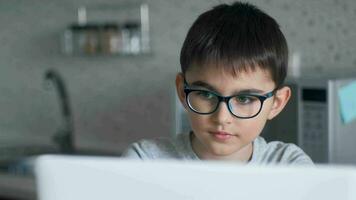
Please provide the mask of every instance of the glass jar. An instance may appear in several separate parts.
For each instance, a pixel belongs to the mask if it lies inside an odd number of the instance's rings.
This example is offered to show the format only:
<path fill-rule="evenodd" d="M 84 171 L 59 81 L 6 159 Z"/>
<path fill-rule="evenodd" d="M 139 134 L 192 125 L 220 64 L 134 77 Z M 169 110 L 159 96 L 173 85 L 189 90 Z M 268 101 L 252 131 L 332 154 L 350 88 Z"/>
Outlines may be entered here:
<path fill-rule="evenodd" d="M 125 24 L 122 31 L 123 47 L 123 53 L 130 54 L 136 54 L 140 53 L 141 45 L 141 34 L 140 27 L 139 23 L 135 22 L 130 22 Z"/>
<path fill-rule="evenodd" d="M 86 25 L 85 28 L 85 40 L 83 48 L 85 54 L 92 55 L 90 54 L 95 54 L 99 52 L 99 35 L 100 27 L 97 25 L 91 24 L 93 25 Z"/>
<path fill-rule="evenodd" d="M 64 39 L 64 49 L 65 53 L 70 54 L 80 54 L 84 53 L 83 51 L 83 47 L 85 43 L 86 39 L 85 27 L 81 25 L 76 24 L 72 24 L 65 32 Z"/>
<path fill-rule="evenodd" d="M 120 52 L 122 48 L 122 39 L 120 26 L 116 24 L 107 23 L 102 26 L 101 33 L 101 52 L 104 54 L 115 54 L 120 53 Z"/>

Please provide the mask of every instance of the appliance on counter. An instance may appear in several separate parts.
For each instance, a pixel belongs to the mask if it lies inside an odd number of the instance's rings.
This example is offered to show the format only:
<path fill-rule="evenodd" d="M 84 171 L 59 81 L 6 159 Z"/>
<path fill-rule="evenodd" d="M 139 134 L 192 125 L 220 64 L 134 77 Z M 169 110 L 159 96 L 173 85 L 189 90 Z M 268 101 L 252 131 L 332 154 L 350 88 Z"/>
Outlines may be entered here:
<path fill-rule="evenodd" d="M 301 78 L 299 79 L 287 80 L 286 83 L 292 88 L 292 96 L 284 111 L 274 119 L 267 123 L 262 135 L 267 141 L 278 140 L 294 143 L 301 147 L 312 159 L 316 163 L 356 164 L 356 119 L 346 123 L 342 119 L 340 107 L 340 99 L 339 92 L 346 86 L 352 83 L 356 83 L 356 79 L 332 79 L 328 78 L 320 79 L 305 79 Z"/>
<path fill-rule="evenodd" d="M 267 123 L 261 135 L 268 141 L 276 140 L 286 142 L 297 144 L 317 163 L 356 164 L 356 119 L 348 123 L 344 123 L 341 117 L 338 92 L 345 86 L 356 80 L 356 79 L 338 79 L 324 78 L 322 79 L 303 78 L 299 79 L 289 79 L 285 83 L 292 88 L 292 96 L 289 102 L 283 111 L 275 118 Z M 175 102 L 175 127 L 174 134 L 188 133 L 190 129 L 190 125 L 185 111 L 176 95 Z"/>

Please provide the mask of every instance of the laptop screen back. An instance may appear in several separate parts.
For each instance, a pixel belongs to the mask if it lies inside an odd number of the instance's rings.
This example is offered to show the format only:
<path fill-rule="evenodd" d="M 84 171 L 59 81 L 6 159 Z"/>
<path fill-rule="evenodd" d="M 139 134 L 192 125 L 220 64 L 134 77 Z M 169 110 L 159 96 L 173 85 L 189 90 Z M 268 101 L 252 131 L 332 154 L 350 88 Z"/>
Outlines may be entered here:
<path fill-rule="evenodd" d="M 113 199 L 154 200 L 160 199 L 165 200 L 234 200 L 239 199 L 260 200 L 265 199 L 282 200 L 313 200 L 317 199 L 328 200 L 356 200 L 356 168 L 312 167 L 262 166 L 247 166 L 230 163 L 212 162 L 156 161 L 125 160 L 120 158 L 100 157 L 56 156 L 42 156 L 37 160 L 35 169 L 39 200 L 96 200 L 100 199 L 109 200 Z"/>

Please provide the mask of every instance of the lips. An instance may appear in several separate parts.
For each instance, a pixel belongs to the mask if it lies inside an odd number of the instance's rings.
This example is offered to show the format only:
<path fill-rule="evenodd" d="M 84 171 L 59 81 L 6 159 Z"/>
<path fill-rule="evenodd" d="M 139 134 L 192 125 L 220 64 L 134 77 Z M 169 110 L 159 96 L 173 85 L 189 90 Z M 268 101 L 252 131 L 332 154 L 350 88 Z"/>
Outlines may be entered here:
<path fill-rule="evenodd" d="M 234 135 L 227 132 L 219 131 L 215 131 L 217 132 L 211 132 L 212 135 L 215 139 L 224 141 L 229 139 L 233 137 Z"/>

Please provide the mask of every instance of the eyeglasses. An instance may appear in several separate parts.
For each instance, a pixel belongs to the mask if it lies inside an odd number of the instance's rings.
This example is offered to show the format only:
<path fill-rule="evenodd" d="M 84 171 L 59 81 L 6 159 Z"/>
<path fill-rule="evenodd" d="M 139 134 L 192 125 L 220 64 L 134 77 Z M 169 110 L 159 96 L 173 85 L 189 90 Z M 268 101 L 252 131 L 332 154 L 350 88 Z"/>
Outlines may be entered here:
<path fill-rule="evenodd" d="M 218 109 L 220 102 L 225 102 L 231 114 L 238 118 L 245 119 L 252 118 L 258 115 L 262 109 L 264 101 L 269 98 L 273 96 L 277 88 L 272 91 L 262 95 L 252 94 L 240 94 L 229 96 L 222 96 L 214 92 L 206 90 L 198 89 L 191 89 L 186 81 L 184 79 L 184 91 L 186 95 L 186 101 L 189 107 L 193 112 L 204 115 L 211 114 L 215 112 Z"/>

